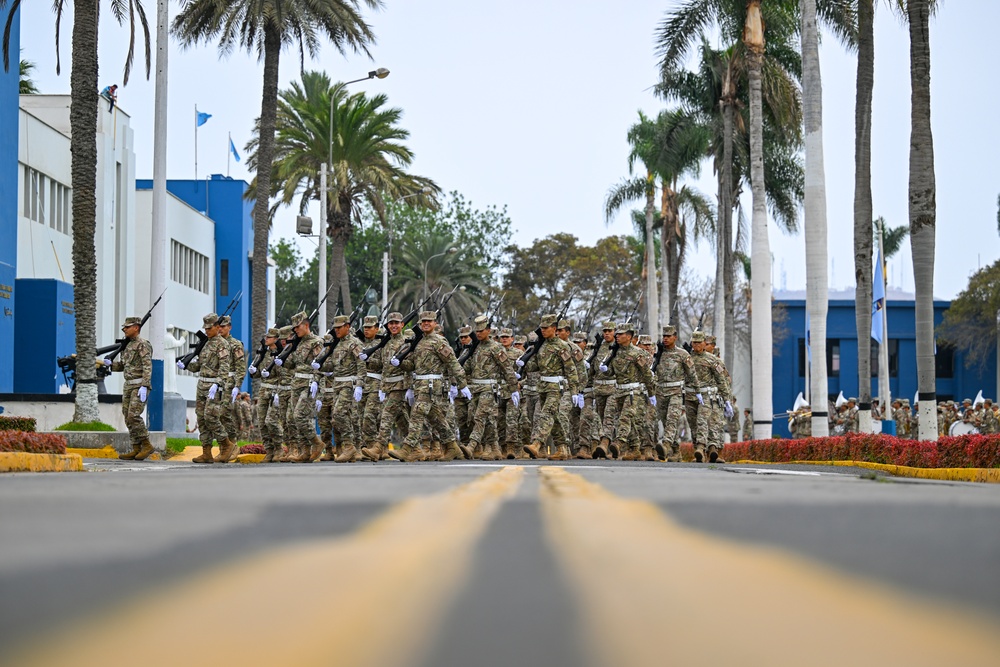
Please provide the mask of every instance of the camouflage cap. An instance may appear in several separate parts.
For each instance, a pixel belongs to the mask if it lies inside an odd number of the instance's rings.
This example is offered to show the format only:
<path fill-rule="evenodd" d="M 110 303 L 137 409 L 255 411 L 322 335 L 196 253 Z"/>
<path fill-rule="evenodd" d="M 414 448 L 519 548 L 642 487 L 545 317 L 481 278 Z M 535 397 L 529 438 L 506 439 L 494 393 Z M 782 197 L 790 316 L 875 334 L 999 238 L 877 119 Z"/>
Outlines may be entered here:
<path fill-rule="evenodd" d="M 587 337 L 586 332 L 578 331 L 573 334 L 572 339 L 575 342 L 580 342 L 587 343 Z"/>
<path fill-rule="evenodd" d="M 514 345 L 518 345 L 518 344 L 522 345 L 526 344 L 527 340 L 527 337 L 522 335 L 518 335 L 514 337 Z"/>
<path fill-rule="evenodd" d="M 700 331 L 696 331 L 691 334 L 690 343 L 704 343 L 706 340 L 705 334 Z"/>
<path fill-rule="evenodd" d="M 540 319 L 540 328 L 546 328 L 556 326 L 558 319 L 557 315 L 553 314 L 545 314 Z"/>
<path fill-rule="evenodd" d="M 609 320 L 603 322 L 602 327 L 602 331 L 613 331 L 617 328 L 615 322 Z"/>
<path fill-rule="evenodd" d="M 465 337 L 471 336 L 472 330 L 472 326 L 466 325 L 459 328 L 458 332 L 460 336 L 467 336 Z"/>
<path fill-rule="evenodd" d="M 409 340 L 413 339 L 415 335 L 413 329 L 406 329 L 404 333 L 404 339 Z"/>
<path fill-rule="evenodd" d="M 363 322 L 363 327 L 374 327 L 378 326 L 378 318 L 375 316 L 365 316 Z"/>
<path fill-rule="evenodd" d="M 377 335 L 385 335 L 387 332 L 386 328 L 383 326 L 379 326 L 377 333 Z"/>
<path fill-rule="evenodd" d="M 560 329 L 572 329 L 572 324 L 571 320 L 563 318 L 558 321 L 557 328 Z"/>
<path fill-rule="evenodd" d="M 277 338 L 280 334 L 280 330 L 275 327 L 270 327 L 267 331 L 265 335 L 266 337 Z"/>
<path fill-rule="evenodd" d="M 623 333 L 635 334 L 635 327 L 632 322 L 628 321 L 629 322 L 621 322 L 617 324 L 616 329 L 616 334 Z"/>
<path fill-rule="evenodd" d="M 334 337 L 330 333 L 324 334 L 323 339 L 323 343 L 328 343 L 332 342 L 333 338 Z"/>
<path fill-rule="evenodd" d="M 538 335 L 534 332 L 530 332 L 527 337 L 527 342 L 533 343 L 537 341 Z"/>
<path fill-rule="evenodd" d="M 334 317 L 332 324 L 333 328 L 337 328 L 349 325 L 350 324 L 350 320 L 349 316 L 345 315 L 338 315 Z"/>
<path fill-rule="evenodd" d="M 489 318 L 485 315 L 480 315 L 475 318 L 474 323 L 474 328 L 476 332 L 483 331 L 490 328 L 490 323 Z"/>
<path fill-rule="evenodd" d="M 389 312 L 387 322 L 391 323 L 396 322 L 402 323 L 404 320 L 403 315 L 399 312 Z"/>
<path fill-rule="evenodd" d="M 293 328 L 308 320 L 308 314 L 302 310 L 301 312 L 294 314 L 291 318 L 291 325 Z"/>
<path fill-rule="evenodd" d="M 124 322 L 121 328 L 123 329 L 130 326 L 137 325 L 141 325 L 141 317 L 131 316 L 130 317 L 126 317 Z"/>
<path fill-rule="evenodd" d="M 667 325 L 663 327 L 662 334 L 664 336 L 677 336 L 677 330 L 674 325 Z"/>
<path fill-rule="evenodd" d="M 511 328 L 505 328 L 507 327 L 499 329 L 499 333 L 500 337 L 511 337 L 513 336 L 513 332 Z"/>
<path fill-rule="evenodd" d="M 639 335 L 638 344 L 641 345 L 652 345 L 652 341 L 650 336 L 646 334 Z"/>
<path fill-rule="evenodd" d="M 849 402 L 852 402 L 857 403 L 857 398 L 855 397 L 850 397 L 846 400 Z"/>
<path fill-rule="evenodd" d="M 207 329 L 213 326 L 217 325 L 219 317 L 216 313 L 209 313 L 203 317 L 203 328 Z"/>
<path fill-rule="evenodd" d="M 279 334 L 280 338 L 285 339 L 290 338 L 293 334 L 293 327 L 289 325 L 285 325 L 279 329 Z"/>
<path fill-rule="evenodd" d="M 705 343 L 710 344 L 716 344 L 716 340 L 717 340 L 715 335 L 706 335 L 705 338 Z"/>
<path fill-rule="evenodd" d="M 437 322 L 437 312 L 429 310 L 427 311 L 422 311 L 419 316 L 421 322 L 426 321 Z"/>
<path fill-rule="evenodd" d="M 218 318 L 218 324 L 221 328 L 221 326 L 231 326 L 232 322 L 231 317 L 227 315 L 223 315 Z"/>

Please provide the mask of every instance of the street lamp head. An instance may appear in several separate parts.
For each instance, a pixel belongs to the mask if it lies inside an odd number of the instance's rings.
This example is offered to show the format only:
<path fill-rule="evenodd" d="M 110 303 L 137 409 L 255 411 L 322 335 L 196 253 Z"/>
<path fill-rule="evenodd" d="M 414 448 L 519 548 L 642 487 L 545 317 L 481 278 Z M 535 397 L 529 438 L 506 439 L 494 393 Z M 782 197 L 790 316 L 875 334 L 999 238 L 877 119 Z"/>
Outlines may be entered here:
<path fill-rule="evenodd" d="M 373 78 L 383 79 L 387 77 L 390 73 L 389 69 L 383 68 L 379 68 L 369 72 L 368 77 Z"/>
<path fill-rule="evenodd" d="M 453 246 L 446 251 L 449 254 L 456 254 L 459 250 L 457 247 Z"/>

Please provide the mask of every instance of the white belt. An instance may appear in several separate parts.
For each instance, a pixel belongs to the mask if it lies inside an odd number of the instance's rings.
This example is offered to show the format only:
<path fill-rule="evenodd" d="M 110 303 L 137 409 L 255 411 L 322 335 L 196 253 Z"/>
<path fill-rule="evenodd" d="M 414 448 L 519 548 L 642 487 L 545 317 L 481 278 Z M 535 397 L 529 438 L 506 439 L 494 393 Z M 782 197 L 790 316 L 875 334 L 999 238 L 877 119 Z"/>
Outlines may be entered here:
<path fill-rule="evenodd" d="M 333 378 L 334 382 L 353 382 L 356 378 L 353 376 L 336 376 Z"/>
<path fill-rule="evenodd" d="M 334 388 L 323 388 L 322 391 L 322 393 L 332 393 L 336 391 L 336 389 Z"/>
<path fill-rule="evenodd" d="M 405 379 L 405 376 L 394 376 L 390 377 L 383 377 L 382 380 L 385 383 L 391 383 L 401 381 Z"/>
<path fill-rule="evenodd" d="M 280 385 L 277 389 L 284 391 L 289 391 L 292 389 L 291 385 Z"/>
<path fill-rule="evenodd" d="M 133 386 L 134 385 L 140 385 L 144 384 L 144 379 L 142 378 L 136 378 L 134 379 L 128 380 L 124 383 L 127 385 Z"/>
<path fill-rule="evenodd" d="M 684 385 L 684 381 L 677 381 L 673 382 L 660 383 L 660 386 L 666 388 L 671 388 L 680 387 Z"/>
<path fill-rule="evenodd" d="M 311 373 L 302 373 L 296 372 L 295 374 L 294 372 L 294 377 L 300 379 L 314 379 L 314 375 Z"/>
<path fill-rule="evenodd" d="M 375 373 L 371 372 L 367 372 L 366 377 L 378 380 L 382 380 L 383 378 L 382 374 Z"/>
<path fill-rule="evenodd" d="M 642 388 L 643 384 L 639 382 L 632 382 L 634 383 L 622 384 L 617 384 L 616 387 L 619 390 L 634 390 Z"/>
<path fill-rule="evenodd" d="M 425 375 L 414 375 L 414 380 L 439 380 L 443 379 L 443 375 L 439 374 L 427 374 Z"/>
<path fill-rule="evenodd" d="M 553 383 L 559 383 L 566 379 L 562 376 L 540 376 L 539 380 L 542 382 Z"/>
<path fill-rule="evenodd" d="M 714 393 L 718 391 L 718 387 L 701 387 L 697 389 L 699 393 Z"/>
<path fill-rule="evenodd" d="M 260 386 L 263 389 L 265 389 L 276 390 L 280 388 L 277 385 L 265 383 L 261 383 Z"/>
<path fill-rule="evenodd" d="M 537 386 L 531 385 L 525 385 L 521 388 L 525 391 L 530 391 L 534 392 L 537 391 Z"/>
<path fill-rule="evenodd" d="M 615 385 L 617 384 L 616 380 L 594 380 L 594 384 L 597 385 Z"/>
<path fill-rule="evenodd" d="M 205 382 L 217 384 L 221 382 L 222 381 L 218 378 L 204 377 L 199 377 L 199 382 Z"/>
<path fill-rule="evenodd" d="M 469 384 L 480 385 L 492 385 L 496 383 L 495 380 L 489 379 L 472 379 L 467 381 Z"/>
<path fill-rule="evenodd" d="M 588 394 L 593 392 L 594 391 L 593 387 L 587 387 L 589 388 L 584 388 L 582 392 L 584 394 Z"/>

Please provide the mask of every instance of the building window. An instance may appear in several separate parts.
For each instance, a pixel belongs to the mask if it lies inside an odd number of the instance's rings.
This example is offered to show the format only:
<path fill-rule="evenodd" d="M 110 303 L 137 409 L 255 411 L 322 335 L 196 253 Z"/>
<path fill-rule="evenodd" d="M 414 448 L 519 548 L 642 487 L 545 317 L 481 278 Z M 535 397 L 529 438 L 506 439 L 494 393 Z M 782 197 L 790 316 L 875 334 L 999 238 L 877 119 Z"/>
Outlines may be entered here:
<path fill-rule="evenodd" d="M 229 261 L 223 258 L 220 262 L 220 281 L 219 296 L 228 296 L 229 288 L 228 290 L 229 274 Z"/>
<path fill-rule="evenodd" d="M 26 165 L 22 165 L 24 182 L 22 208 L 22 215 L 31 220 L 50 227 L 56 231 L 67 235 L 71 234 L 71 188 Z"/>
<path fill-rule="evenodd" d="M 172 239 L 171 244 L 171 280 L 206 294 L 209 294 L 208 265 L 209 261 L 208 257 Z"/>
<path fill-rule="evenodd" d="M 948 344 L 942 343 L 937 346 L 937 352 L 935 356 L 935 374 L 937 378 L 945 378 L 949 379 L 954 377 L 954 362 L 955 348 Z"/>
<path fill-rule="evenodd" d="M 898 339 L 888 339 L 888 355 L 889 373 L 890 377 L 898 377 Z M 879 370 L 879 343 L 873 339 L 871 341 L 871 358 L 870 360 L 872 377 L 877 377 Z"/>
<path fill-rule="evenodd" d="M 827 357 L 827 373 L 828 377 L 839 377 L 840 373 L 840 339 L 827 339 L 826 355 Z M 798 373 L 799 377 L 805 377 L 806 367 L 805 339 L 801 337 L 798 341 L 798 352 L 799 368 Z"/>

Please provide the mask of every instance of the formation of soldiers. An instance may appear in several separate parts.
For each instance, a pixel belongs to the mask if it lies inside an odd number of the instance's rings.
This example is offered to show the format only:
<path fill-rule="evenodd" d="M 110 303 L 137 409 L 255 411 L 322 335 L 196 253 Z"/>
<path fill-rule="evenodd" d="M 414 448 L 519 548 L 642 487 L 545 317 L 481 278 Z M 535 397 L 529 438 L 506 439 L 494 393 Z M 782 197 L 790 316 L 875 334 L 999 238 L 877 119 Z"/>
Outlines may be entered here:
<path fill-rule="evenodd" d="M 968 425 L 967 433 L 995 434 L 1000 432 L 1000 406 L 988 398 L 974 404 L 971 399 L 965 399 L 960 403 L 953 401 L 943 401 L 938 404 L 938 437 L 949 436 L 955 423 L 960 422 Z M 880 420 L 885 416 L 896 423 L 896 436 L 903 438 L 916 438 L 918 434 L 918 404 L 914 403 L 912 407 L 908 399 L 894 398 L 891 403 L 889 412 L 883 413 L 878 404 L 878 400 L 873 401 L 872 420 Z M 857 399 L 852 397 L 838 407 L 831 404 L 829 429 L 830 435 L 842 435 L 859 432 L 859 425 Z M 789 429 L 793 437 L 811 437 L 811 407 L 807 404 L 789 413 Z"/>

